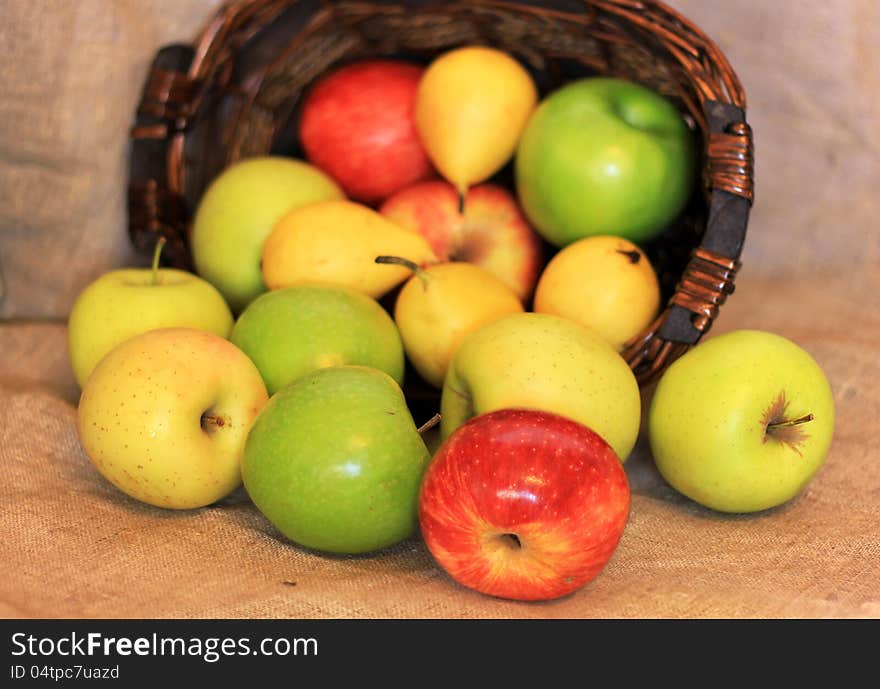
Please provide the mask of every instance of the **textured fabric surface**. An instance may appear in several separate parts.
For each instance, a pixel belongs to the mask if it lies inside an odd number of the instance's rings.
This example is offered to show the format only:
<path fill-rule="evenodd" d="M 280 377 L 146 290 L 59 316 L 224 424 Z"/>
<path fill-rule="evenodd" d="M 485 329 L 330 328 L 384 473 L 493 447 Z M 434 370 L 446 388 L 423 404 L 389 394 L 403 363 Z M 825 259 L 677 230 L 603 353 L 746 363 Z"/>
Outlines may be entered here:
<path fill-rule="evenodd" d="M 154 509 L 129 500 L 97 474 L 79 447 L 75 427 L 76 386 L 69 368 L 64 320 L 79 289 L 101 272 L 132 261 L 124 224 L 127 130 L 148 62 L 161 43 L 190 38 L 219 3 L 215 0 L 90 0 L 74 3 L 36 0 L 4 3 L 0 35 L 0 177 L 0 267 L 6 282 L 0 322 L 0 546 L 0 617 L 880 617 L 880 476 L 875 440 L 880 430 L 880 317 L 875 301 L 880 288 L 880 236 L 874 229 L 880 213 L 880 71 L 880 6 L 872 0 L 782 2 L 675 0 L 674 4 L 718 41 L 745 83 L 757 150 L 757 195 L 736 293 L 724 307 L 712 335 L 738 328 L 763 328 L 791 338 L 815 356 L 831 381 L 837 407 L 837 429 L 827 463 L 804 493 L 785 506 L 752 516 L 726 516 L 701 508 L 675 493 L 656 472 L 643 437 L 626 466 L 633 492 L 632 514 L 619 547 L 606 569 L 586 588 L 558 602 L 519 604 L 487 598 L 456 585 L 434 563 L 418 537 L 378 555 L 354 558 L 327 557 L 285 543 L 239 491 L 219 506 L 182 513 Z"/>

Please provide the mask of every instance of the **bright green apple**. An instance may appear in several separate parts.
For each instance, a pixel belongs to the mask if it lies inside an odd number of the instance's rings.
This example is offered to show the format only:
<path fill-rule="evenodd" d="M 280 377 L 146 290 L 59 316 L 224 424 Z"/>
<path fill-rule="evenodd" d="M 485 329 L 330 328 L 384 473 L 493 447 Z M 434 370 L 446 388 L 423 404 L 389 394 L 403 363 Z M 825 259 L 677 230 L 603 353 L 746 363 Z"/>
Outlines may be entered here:
<path fill-rule="evenodd" d="M 540 233 L 558 248 L 591 235 L 618 235 L 637 243 L 653 238 L 680 213 L 692 192 L 696 166 L 695 140 L 679 111 L 667 100 L 652 90 L 635 83 L 609 77 L 590 77 L 569 83 L 548 96 L 530 118 L 519 144 L 515 166 L 517 191 L 525 213 Z"/>
<path fill-rule="evenodd" d="M 272 291 L 261 295 L 248 306 L 235 323 L 230 339 L 250 357 L 258 367 L 271 394 L 300 377 L 316 369 L 347 364 L 374 367 L 386 372 L 400 385 L 403 381 L 405 361 L 401 337 L 391 316 L 373 299 L 351 289 L 336 286 L 308 285 Z"/>
<path fill-rule="evenodd" d="M 609 443 L 622 462 L 627 459 L 635 444 L 640 426 L 641 400 L 637 380 L 623 358 L 601 337 L 583 326 L 553 315 L 533 313 L 521 313 L 504 317 L 483 326 L 466 337 L 455 354 L 446 375 L 441 400 L 441 429 L 444 439 L 471 417 L 504 408 L 530 408 L 556 413 L 587 425 Z"/>
<path fill-rule="evenodd" d="M 825 461 L 831 444 L 835 417 L 833 395 L 826 376 L 812 356 L 792 341 L 773 333 L 741 329 L 706 340 L 675 361 L 661 377 L 650 404 L 648 422 L 650 443 L 658 470 L 676 490 L 704 506 L 723 512 L 754 512 L 777 506 L 793 498 L 807 485 Z"/>
<path fill-rule="evenodd" d="M 164 327 L 189 327 L 205 330 L 227 338 L 233 326 L 233 317 L 223 297 L 210 283 L 191 273 L 175 269 L 157 267 L 159 246 L 153 269 L 119 269 L 106 273 L 87 286 L 77 298 L 68 320 L 68 343 L 71 366 L 81 389 L 98 361 L 108 352 L 123 341 L 143 332 Z"/>
<path fill-rule="evenodd" d="M 100 473 L 118 488 L 137 500 L 163 508 L 186 509 L 206 506 L 228 495 L 241 483 L 240 462 L 249 428 L 269 396 L 257 369 L 239 349 L 216 334 L 189 328 L 164 328 L 143 333 L 121 343 L 101 359 L 84 387 L 78 407 L 77 424 L 81 446 Z"/>
<path fill-rule="evenodd" d="M 219 289 L 236 313 L 240 312 L 250 301 L 265 290 L 260 263 L 263 243 L 277 222 L 290 211 L 310 203 L 343 198 L 342 191 L 331 178 L 317 168 L 303 161 L 279 156 L 262 156 L 243 160 L 230 166 L 211 182 L 198 204 L 191 233 L 192 254 L 197 272 Z"/>
<path fill-rule="evenodd" d="M 421 479 L 430 457 L 427 448 L 416 428 L 401 389 L 391 377 L 376 369 L 354 365 L 321 369 L 307 375 L 275 394 L 256 420 L 247 440 L 242 467 L 243 483 L 256 506 L 282 534 L 298 544 L 321 551 L 352 554 L 374 551 L 398 542 L 412 534 L 416 528 L 418 495 Z"/>

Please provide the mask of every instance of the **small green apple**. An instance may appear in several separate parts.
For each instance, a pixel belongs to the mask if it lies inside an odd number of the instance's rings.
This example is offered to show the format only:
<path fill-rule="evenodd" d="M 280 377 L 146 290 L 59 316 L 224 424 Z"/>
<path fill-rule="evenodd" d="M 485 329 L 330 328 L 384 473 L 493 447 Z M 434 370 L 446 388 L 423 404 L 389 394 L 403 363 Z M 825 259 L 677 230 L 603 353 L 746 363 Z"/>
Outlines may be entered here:
<path fill-rule="evenodd" d="M 777 506 L 793 498 L 807 485 L 825 461 L 831 443 L 835 417 L 833 395 L 826 377 L 812 356 L 792 341 L 773 333 L 751 330 L 738 330 L 706 340 L 675 361 L 661 377 L 650 404 L 648 422 L 650 444 L 658 470 L 673 488 L 700 504 L 718 511 L 739 513 L 754 512 Z"/>
<path fill-rule="evenodd" d="M 166 328 L 146 332 L 124 341 L 101 359 L 84 387 L 78 407 L 77 424 L 81 446 L 101 474 L 126 494 L 145 503 L 165 508 L 186 509 L 208 505 L 228 495 L 241 483 L 240 462 L 249 428 L 268 397 L 257 368 L 238 348 L 216 334 L 189 328 Z"/>
<path fill-rule="evenodd" d="M 692 133 L 675 107 L 658 93 L 632 82 L 609 77 L 591 77 L 571 82 L 548 96 L 530 118 L 519 144 L 515 166 L 517 192 L 526 215 L 545 238 L 559 248 L 583 237 L 594 235 L 617 235 L 638 243 L 655 237 L 683 208 L 692 192 L 696 166 L 696 148 Z"/>
<path fill-rule="evenodd" d="M 358 366 L 343 366 L 316 370 L 276 393 L 255 421 L 247 441 L 242 466 L 243 483 L 256 506 L 281 533 L 298 544 L 321 551 L 354 554 L 379 550 L 410 536 L 416 528 L 419 485 L 430 456 L 409 412 L 402 390 L 390 376 L 376 369 Z"/>
<path fill-rule="evenodd" d="M 626 461 L 635 444 L 640 426 L 641 400 L 637 380 L 626 362 L 607 341 L 584 326 L 550 314 L 520 313 L 501 318 L 479 328 L 465 338 L 453 358 L 445 378 L 441 401 L 441 431 L 444 439 L 471 417 L 505 408 L 526 408 L 552 412 L 572 419 L 590 427 L 608 443 L 622 461 Z"/>
<path fill-rule="evenodd" d="M 305 374 L 320 368 L 350 364 L 377 368 L 389 374 L 398 384 L 402 384 L 404 373 L 404 350 L 399 332 L 390 315 L 374 299 L 348 288 L 318 285 L 307 285 L 268 292 L 255 299 L 238 318 L 229 339 L 248 355 L 258 367 L 271 394 Z"/>
<path fill-rule="evenodd" d="M 190 327 L 204 330 L 226 338 L 233 327 L 233 317 L 221 294 L 208 282 L 189 272 L 168 268 L 158 269 L 158 256 L 163 242 L 157 246 L 152 270 L 131 268 L 111 271 L 98 278 L 82 291 L 75 302 L 68 320 L 68 343 L 71 365 L 78 384 L 82 388 L 98 361 L 108 352 L 123 341 L 143 332 L 164 327 Z"/>
<path fill-rule="evenodd" d="M 290 211 L 310 203 L 343 198 L 342 192 L 335 182 L 319 169 L 303 161 L 279 156 L 262 156 L 243 160 L 230 166 L 211 182 L 198 204 L 191 233 L 191 247 L 197 272 L 219 289 L 236 313 L 240 312 L 250 301 L 265 290 L 260 263 L 263 244 L 276 223 Z"/>

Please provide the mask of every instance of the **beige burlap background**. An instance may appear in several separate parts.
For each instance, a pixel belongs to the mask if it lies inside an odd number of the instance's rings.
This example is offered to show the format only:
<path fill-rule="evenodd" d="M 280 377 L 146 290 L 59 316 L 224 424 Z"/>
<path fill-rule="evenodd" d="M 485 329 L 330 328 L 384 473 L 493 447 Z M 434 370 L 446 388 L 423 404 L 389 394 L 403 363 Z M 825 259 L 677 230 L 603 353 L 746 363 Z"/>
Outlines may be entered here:
<path fill-rule="evenodd" d="M 215 507 L 180 514 L 146 507 L 122 496 L 97 474 L 79 448 L 74 425 L 77 390 L 67 363 L 64 320 L 79 289 L 97 274 L 131 260 L 123 222 L 127 130 L 146 65 L 160 43 L 190 38 L 218 3 L 214 0 L 87 0 L 79 4 L 38 0 L 4 3 L 0 42 L 0 168 L 0 262 L 6 282 L 0 324 L 0 529 L 0 617 L 880 617 L 880 484 L 876 445 L 880 422 L 880 313 L 880 243 L 875 223 L 880 214 L 880 9 L 873 0 L 720 3 L 709 0 L 678 0 L 674 4 L 720 42 L 746 86 L 758 154 L 758 194 L 737 292 L 724 308 L 713 334 L 744 327 L 771 330 L 797 341 L 815 356 L 832 382 L 839 416 L 828 462 L 806 491 L 790 504 L 758 515 L 734 517 L 709 512 L 676 495 L 655 471 L 643 441 L 627 465 L 634 494 L 631 518 L 613 561 L 588 587 L 558 602 L 525 605 L 486 598 L 455 585 L 433 562 L 417 537 L 380 556 L 330 559 L 283 542 L 240 494 Z"/>

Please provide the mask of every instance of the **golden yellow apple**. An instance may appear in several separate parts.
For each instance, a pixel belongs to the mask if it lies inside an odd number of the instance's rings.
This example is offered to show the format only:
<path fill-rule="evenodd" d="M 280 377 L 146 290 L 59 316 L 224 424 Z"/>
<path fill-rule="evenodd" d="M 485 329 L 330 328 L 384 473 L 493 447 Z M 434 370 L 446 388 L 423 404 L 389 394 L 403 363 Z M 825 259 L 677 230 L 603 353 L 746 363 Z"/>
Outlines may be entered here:
<path fill-rule="evenodd" d="M 534 301 L 534 311 L 559 316 L 586 326 L 601 336 L 620 352 L 626 342 L 646 328 L 657 316 L 660 305 L 660 289 L 656 273 L 645 253 L 635 244 L 621 237 L 605 235 L 581 239 L 558 252 L 544 269 L 537 286 Z"/>

